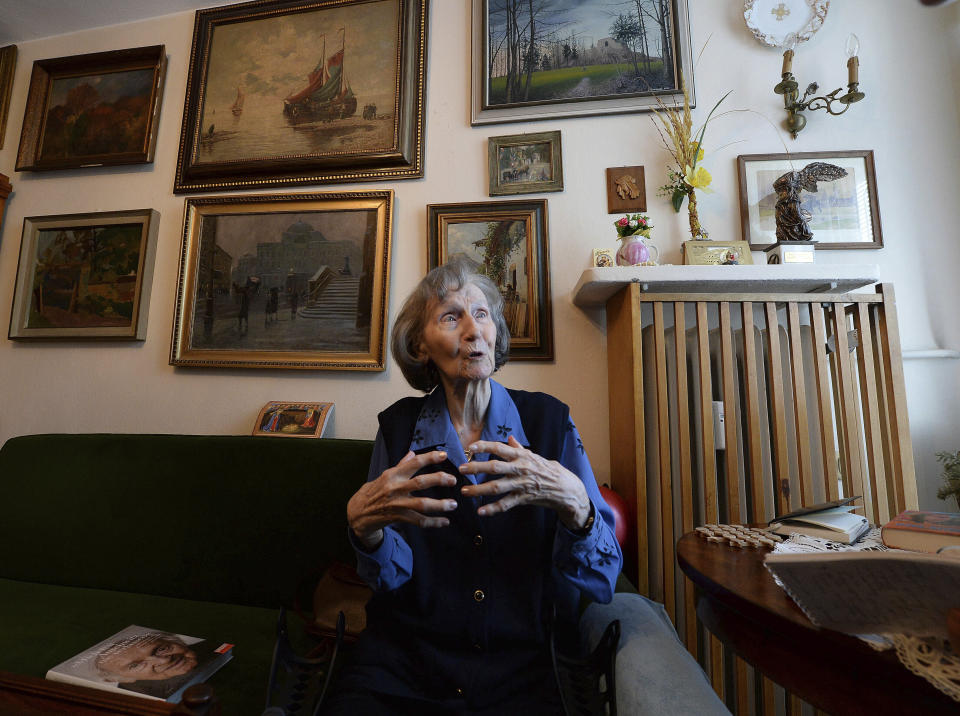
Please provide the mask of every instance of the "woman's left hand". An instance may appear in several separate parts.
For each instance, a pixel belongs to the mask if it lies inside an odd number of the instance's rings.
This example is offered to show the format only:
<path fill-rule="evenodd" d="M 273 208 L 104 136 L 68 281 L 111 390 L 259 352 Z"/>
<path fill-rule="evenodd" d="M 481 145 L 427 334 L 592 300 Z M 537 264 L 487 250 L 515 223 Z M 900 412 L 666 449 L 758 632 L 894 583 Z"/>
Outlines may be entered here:
<path fill-rule="evenodd" d="M 471 452 L 492 454 L 503 459 L 468 462 L 458 468 L 463 475 L 483 473 L 493 476 L 501 476 L 476 485 L 468 485 L 460 489 L 463 495 L 469 497 L 503 495 L 499 500 L 480 506 L 478 515 L 489 516 L 504 512 L 518 505 L 531 504 L 555 510 L 561 520 L 570 530 L 578 530 L 584 527 L 590 514 L 590 501 L 583 483 L 577 476 L 558 462 L 545 459 L 522 446 L 514 437 L 510 436 L 507 444 L 493 441 L 477 441 L 470 446 Z"/>

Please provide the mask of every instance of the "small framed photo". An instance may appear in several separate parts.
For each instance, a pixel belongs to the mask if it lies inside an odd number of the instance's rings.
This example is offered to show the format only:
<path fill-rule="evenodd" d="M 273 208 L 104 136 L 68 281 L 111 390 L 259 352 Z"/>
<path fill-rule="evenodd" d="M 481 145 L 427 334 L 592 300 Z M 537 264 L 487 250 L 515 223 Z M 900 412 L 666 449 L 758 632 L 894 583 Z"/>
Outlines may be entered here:
<path fill-rule="evenodd" d="M 544 198 L 508 201 L 428 205 L 428 270 L 459 256 L 465 257 L 478 272 L 486 275 L 499 287 L 504 299 L 504 312 L 511 335 L 510 360 L 552 360 L 554 352 L 547 227 L 547 202 Z"/>
<path fill-rule="evenodd" d="M 616 265 L 614 252 L 613 249 L 605 248 L 595 248 L 593 251 L 593 267 L 608 267 Z"/>
<path fill-rule="evenodd" d="M 686 241 L 682 243 L 683 257 L 683 264 L 688 265 L 753 265 L 753 260 L 749 245 L 745 241 L 725 242 L 704 240 L 702 241 Z"/>
<path fill-rule="evenodd" d="M 110 339 L 145 340 L 148 310 L 160 213 L 151 209 L 144 210 L 32 217 L 25 218 L 9 334 L 9 339 Z"/>
<path fill-rule="evenodd" d="M 227 368 L 272 368 L 383 371 L 384 365 L 393 199 L 393 190 L 189 198 L 186 204 L 170 363 L 176 366 Z"/>
<path fill-rule="evenodd" d="M 33 171 L 144 163 L 153 162 L 166 64 L 165 46 L 159 45 L 34 61 L 24 117 L 16 169 Z"/>
<path fill-rule="evenodd" d="M 776 242 L 776 206 L 778 199 L 772 185 L 783 174 L 800 170 L 813 161 L 824 162 L 846 169 L 847 175 L 837 180 L 817 183 L 815 192 L 801 190 L 801 210 L 810 213 L 809 224 L 817 249 L 878 249 L 883 247 L 873 150 L 852 151 L 742 155 L 738 157 L 738 167 L 742 237 L 753 250 L 762 250 Z"/>
<path fill-rule="evenodd" d="M 560 131 L 492 137 L 488 139 L 489 191 L 490 196 L 551 192 L 563 191 L 563 180 Z"/>
<path fill-rule="evenodd" d="M 334 411 L 334 404 L 327 402 L 293 402 L 271 401 L 262 408 L 256 420 L 252 435 L 270 437 L 315 438 L 323 437 Z"/>
<path fill-rule="evenodd" d="M 645 174 L 643 166 L 631 166 L 627 167 L 606 168 L 606 183 L 608 207 L 608 213 L 646 212 L 647 208 L 645 185 Z"/>

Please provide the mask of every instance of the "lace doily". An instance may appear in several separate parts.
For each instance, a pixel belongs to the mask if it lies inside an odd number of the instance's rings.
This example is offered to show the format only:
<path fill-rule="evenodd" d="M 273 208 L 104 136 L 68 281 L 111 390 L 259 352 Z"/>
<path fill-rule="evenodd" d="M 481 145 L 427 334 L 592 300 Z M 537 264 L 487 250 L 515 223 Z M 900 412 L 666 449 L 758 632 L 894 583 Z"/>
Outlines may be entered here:
<path fill-rule="evenodd" d="M 894 649 L 900 662 L 911 672 L 923 678 L 940 691 L 960 703 L 960 655 L 954 652 L 948 641 L 932 637 L 923 638 L 900 634 L 866 634 L 856 636 L 873 648 L 879 651 Z M 879 529 L 873 528 L 854 544 L 848 545 L 793 533 L 786 541 L 776 544 L 774 553 L 798 553 L 848 551 L 900 551 L 890 549 L 881 542 Z M 778 584 L 783 587 L 779 580 L 775 578 Z"/>

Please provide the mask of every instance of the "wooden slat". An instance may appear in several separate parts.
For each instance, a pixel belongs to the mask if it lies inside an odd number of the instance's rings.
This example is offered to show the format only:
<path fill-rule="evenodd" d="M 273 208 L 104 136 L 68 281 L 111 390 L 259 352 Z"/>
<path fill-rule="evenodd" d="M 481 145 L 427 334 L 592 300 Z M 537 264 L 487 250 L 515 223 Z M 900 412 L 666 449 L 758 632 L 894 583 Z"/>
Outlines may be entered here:
<path fill-rule="evenodd" d="M 686 302 L 674 302 L 674 337 L 677 409 L 680 481 L 681 535 L 692 531 L 694 526 L 693 507 L 692 463 L 689 412 L 689 392 L 686 353 Z M 687 577 L 682 580 L 683 589 L 682 600 L 685 644 L 689 652 L 696 658 L 698 649 L 695 606 L 693 585 Z"/>
<path fill-rule="evenodd" d="M 674 534 L 672 501 L 673 497 L 671 462 L 670 435 L 666 355 L 666 345 L 663 302 L 653 303 L 653 321 L 656 376 L 656 402 L 658 421 L 660 502 L 662 578 L 662 599 L 667 612 L 672 622 L 676 625 Z"/>
<path fill-rule="evenodd" d="M 872 512 L 868 517 L 873 524 L 882 524 L 890 520 L 890 503 L 888 498 L 883 456 L 881 418 L 879 406 L 879 397 L 874 380 L 876 375 L 874 363 L 874 342 L 866 304 L 857 304 L 854 316 L 854 324 L 859 336 L 858 362 L 860 383 L 860 395 L 862 410 L 867 463 L 867 477 L 869 484 Z"/>
<path fill-rule="evenodd" d="M 849 477 L 849 484 L 844 484 L 850 491 L 847 495 L 865 495 L 863 480 L 863 460 L 861 448 L 861 437 L 860 422 L 857 417 L 854 394 L 854 381 L 852 373 L 852 364 L 847 336 L 848 326 L 843 305 L 834 303 L 833 317 L 836 349 L 834 354 L 836 371 L 838 378 L 838 392 L 843 418 L 841 427 L 843 437 L 840 443 L 846 445 L 846 465 Z"/>
<path fill-rule="evenodd" d="M 748 418 L 748 430 L 744 440 L 749 443 L 749 471 L 751 486 L 752 523 L 765 522 L 774 515 L 768 515 L 764 503 L 764 494 L 760 423 L 760 406 L 754 331 L 753 302 L 742 302 L 742 318 L 744 349 L 744 389 Z"/>
<path fill-rule="evenodd" d="M 800 490 L 800 505 L 815 504 L 812 480 L 812 456 L 808 426 L 807 400 L 804 371 L 804 360 L 802 338 L 799 316 L 799 308 L 797 302 L 789 302 L 787 306 L 794 410 L 796 459 Z"/>
<path fill-rule="evenodd" d="M 722 385 L 725 420 L 725 449 L 724 459 L 727 496 L 727 520 L 733 524 L 741 524 L 740 501 L 740 484 L 741 478 L 738 460 L 737 431 L 736 377 L 736 367 L 733 346 L 733 334 L 729 301 L 719 304 Z"/>
<path fill-rule="evenodd" d="M 918 509 L 918 497 L 906 403 L 904 377 L 894 290 L 892 284 L 882 284 L 876 289 L 883 299 L 883 319 L 880 323 L 881 327 L 882 343 L 886 348 L 883 358 L 885 362 L 888 392 L 893 398 L 888 407 L 895 431 L 890 437 L 894 444 L 895 470 L 902 476 L 898 483 L 903 488 L 903 509 Z"/>
<path fill-rule="evenodd" d="M 772 458 L 774 497 L 778 514 L 785 514 L 793 509 L 791 503 L 796 503 L 796 496 L 791 499 L 790 476 L 790 462 L 787 448 L 786 425 L 786 416 L 779 331 L 779 324 L 776 304 L 768 301 L 765 305 L 767 332 L 768 358 L 768 395 L 772 405 L 772 438 L 773 454 Z"/>
<path fill-rule="evenodd" d="M 837 463 L 835 458 L 834 423 L 831 410 L 832 398 L 828 366 L 829 362 L 826 352 L 824 310 L 821 304 L 811 304 L 811 320 L 813 336 L 813 350 L 820 429 L 821 451 L 825 493 L 827 501 L 838 499 L 838 484 Z"/>
<path fill-rule="evenodd" d="M 726 293 L 695 293 L 696 300 L 710 303 L 729 302 L 737 303 L 748 302 L 762 303 L 771 301 L 780 303 L 789 302 L 810 302 L 816 294 L 808 293 L 760 293 L 728 292 Z M 882 302 L 882 298 L 873 294 L 854 293 L 838 294 L 823 294 L 825 301 L 846 303 L 855 302 L 878 303 Z M 685 293 L 654 293 L 641 291 L 639 301 L 644 302 L 666 302 L 687 301 L 691 300 L 691 294 Z"/>
<path fill-rule="evenodd" d="M 886 483 L 886 492 L 891 512 L 894 516 L 903 510 L 903 490 L 901 481 L 898 479 L 899 473 L 895 466 L 893 439 L 895 432 L 891 421 L 889 408 L 893 399 L 887 388 L 888 384 L 884 357 L 887 352 L 881 334 L 881 325 L 883 310 L 883 304 L 869 306 L 869 313 L 874 345 L 875 384 L 878 392 L 882 437 L 882 450 Z"/>
<path fill-rule="evenodd" d="M 836 438 L 836 447 L 838 455 L 838 468 L 842 494 L 848 496 L 852 494 L 852 490 L 850 482 L 850 470 L 845 423 L 846 412 L 843 408 L 843 396 L 840 385 L 839 368 L 837 361 L 837 352 L 835 350 L 828 355 L 830 364 L 831 392 L 833 403 Z M 824 304 L 828 340 L 833 339 L 834 346 L 836 346 L 836 323 L 834 319 L 835 308 L 834 304 Z"/>
<path fill-rule="evenodd" d="M 633 548 L 637 552 L 624 556 L 632 558 L 624 570 L 634 580 L 639 592 L 650 597 L 648 546 L 647 495 L 644 410 L 643 361 L 640 306 L 637 297 L 640 289 L 635 283 L 608 299 L 606 306 L 611 486 L 635 510 L 636 540 Z"/>

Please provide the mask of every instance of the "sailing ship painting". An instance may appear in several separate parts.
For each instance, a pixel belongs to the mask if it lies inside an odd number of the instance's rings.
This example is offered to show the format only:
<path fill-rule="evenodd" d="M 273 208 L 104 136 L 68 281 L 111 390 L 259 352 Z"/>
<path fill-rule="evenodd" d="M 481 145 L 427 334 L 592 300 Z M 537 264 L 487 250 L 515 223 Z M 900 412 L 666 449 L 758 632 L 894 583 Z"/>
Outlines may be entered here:
<path fill-rule="evenodd" d="M 242 92 L 239 86 L 237 88 L 237 96 L 234 102 L 231 106 L 231 111 L 234 116 L 240 116 L 242 113 L 245 96 Z"/>
<path fill-rule="evenodd" d="M 318 9 L 216 26 L 212 36 L 206 75 L 206 86 L 193 161 L 195 166 L 237 161 L 293 157 L 343 156 L 344 152 L 381 152 L 394 150 L 398 92 L 400 43 L 396 34 L 401 8 L 401 0 L 372 0 L 348 4 L 322 3 Z"/>
<path fill-rule="evenodd" d="M 312 121 L 329 121 L 354 116 L 357 106 L 357 99 L 346 77 L 344 65 L 345 43 L 345 29 L 341 28 L 341 49 L 327 59 L 325 37 L 321 52 L 321 60 L 308 76 L 309 83 L 305 88 L 285 98 L 283 104 L 283 112 L 289 122 L 296 124 Z"/>

